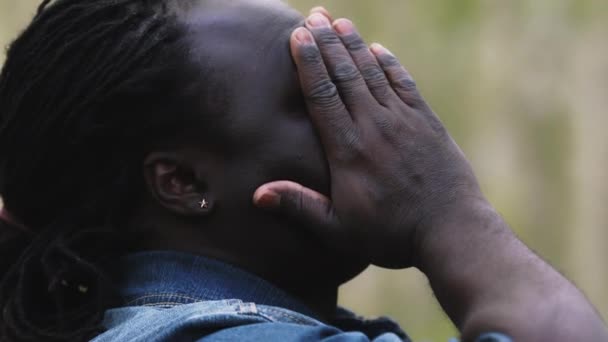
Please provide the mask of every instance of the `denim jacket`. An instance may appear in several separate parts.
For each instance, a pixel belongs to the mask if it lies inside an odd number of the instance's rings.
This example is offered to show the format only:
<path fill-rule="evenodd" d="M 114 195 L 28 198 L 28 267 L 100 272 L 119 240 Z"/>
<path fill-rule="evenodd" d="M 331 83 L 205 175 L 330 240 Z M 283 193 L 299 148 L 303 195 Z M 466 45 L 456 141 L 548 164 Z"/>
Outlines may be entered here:
<path fill-rule="evenodd" d="M 286 293 L 260 278 L 227 264 L 207 258 L 174 252 L 158 252 L 139 252 L 125 257 L 117 267 L 121 276 L 116 282 L 121 295 L 125 302 L 124 306 L 108 310 L 103 321 L 105 332 L 92 340 L 96 342 L 155 341 L 284 341 L 374 341 L 378 342 L 411 341 L 396 323 L 387 318 L 365 320 L 344 309 L 338 309 L 334 319 L 329 323 L 320 321 L 307 307 Z"/>

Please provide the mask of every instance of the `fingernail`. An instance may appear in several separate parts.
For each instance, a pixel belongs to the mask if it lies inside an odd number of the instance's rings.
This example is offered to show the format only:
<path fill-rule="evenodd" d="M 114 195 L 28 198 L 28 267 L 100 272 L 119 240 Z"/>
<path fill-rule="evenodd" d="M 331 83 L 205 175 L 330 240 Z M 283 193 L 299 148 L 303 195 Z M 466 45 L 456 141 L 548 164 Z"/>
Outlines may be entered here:
<path fill-rule="evenodd" d="M 371 43 L 370 49 L 374 54 L 378 56 L 387 53 L 385 54 L 393 55 L 393 53 L 391 52 L 386 48 L 380 44 L 378 43 L 373 43 L 372 45 Z"/>
<path fill-rule="evenodd" d="M 254 201 L 255 205 L 261 208 L 275 208 L 279 206 L 280 204 L 280 199 L 281 199 L 280 195 L 273 191 L 268 190 L 262 194 L 256 199 Z"/>
<path fill-rule="evenodd" d="M 297 29 L 294 32 L 296 40 L 301 44 L 311 44 L 315 41 L 314 40 L 311 34 L 306 28 L 301 27 Z"/>
<path fill-rule="evenodd" d="M 334 27 L 337 32 L 342 35 L 348 35 L 353 33 L 354 31 L 354 26 L 352 22 L 350 20 L 346 19 L 339 19 L 334 23 Z"/>
<path fill-rule="evenodd" d="M 317 13 L 328 14 L 329 12 L 324 7 L 320 6 L 316 6 L 310 10 L 310 14 Z"/>
<path fill-rule="evenodd" d="M 323 15 L 318 13 L 312 13 L 314 14 L 310 15 L 307 21 L 310 26 L 313 27 L 319 28 L 324 27 L 330 27 L 330 23 L 328 19 Z"/>

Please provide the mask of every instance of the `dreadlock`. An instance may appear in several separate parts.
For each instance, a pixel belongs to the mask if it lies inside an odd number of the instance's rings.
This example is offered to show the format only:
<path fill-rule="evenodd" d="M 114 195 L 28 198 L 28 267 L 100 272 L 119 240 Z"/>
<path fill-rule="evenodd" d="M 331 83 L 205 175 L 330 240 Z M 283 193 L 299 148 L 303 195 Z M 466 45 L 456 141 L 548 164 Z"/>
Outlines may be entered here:
<path fill-rule="evenodd" d="M 179 94 L 176 76 L 185 52 L 180 38 L 184 32 L 172 7 L 180 0 L 44 0 L 30 24 L 10 46 L 0 78 L 0 190 L 6 208 L 29 228 L 26 232 L 0 219 L 0 341 L 75 341 L 86 340 L 98 333 L 103 311 L 114 303 L 115 296 L 106 271 L 111 260 L 128 248 L 118 233 L 143 185 L 138 173 L 146 150 L 169 127 L 181 127 L 188 118 L 168 102 Z"/>

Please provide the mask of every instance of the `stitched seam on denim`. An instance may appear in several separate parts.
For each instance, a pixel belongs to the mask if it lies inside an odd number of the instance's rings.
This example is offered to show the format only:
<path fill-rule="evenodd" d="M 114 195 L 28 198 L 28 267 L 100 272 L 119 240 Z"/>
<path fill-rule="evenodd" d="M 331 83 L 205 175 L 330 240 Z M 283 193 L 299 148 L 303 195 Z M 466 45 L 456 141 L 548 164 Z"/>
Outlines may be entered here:
<path fill-rule="evenodd" d="M 280 317 L 278 318 L 285 318 L 290 319 L 296 323 L 304 324 L 309 325 L 315 325 L 313 321 L 288 312 L 283 311 L 283 310 L 270 307 L 265 307 L 263 308 L 259 308 L 262 309 L 258 311 L 260 311 L 264 310 L 269 311 L 270 314 L 275 314 Z"/>
<path fill-rule="evenodd" d="M 177 293 L 157 293 L 155 294 L 150 294 L 138 297 L 134 299 L 127 302 L 127 304 L 133 304 L 133 303 L 142 301 L 145 302 L 150 299 L 154 298 L 158 300 L 164 298 L 173 298 L 182 299 L 185 301 L 191 301 L 195 302 L 202 301 L 205 299 L 191 297 L 186 295 L 184 295 Z M 181 303 L 179 304 L 183 304 L 185 303 Z"/>
<path fill-rule="evenodd" d="M 265 309 L 277 315 L 292 319 L 297 320 L 301 319 L 300 318 L 290 313 L 284 311 L 280 309 L 277 309 L 269 307 Z"/>
<path fill-rule="evenodd" d="M 270 316 L 265 315 L 264 313 L 259 310 L 258 309 L 258 313 L 256 315 L 269 321 L 270 322 L 277 322 L 277 320 Z"/>
<path fill-rule="evenodd" d="M 185 295 L 178 293 L 158 293 L 154 294 L 151 294 L 138 297 L 138 299 L 143 299 L 151 297 L 163 296 L 167 296 L 179 298 L 189 299 L 194 300 L 198 300 L 198 298 L 193 297 Z"/>
<path fill-rule="evenodd" d="M 176 303 L 181 305 L 192 304 L 193 302 L 189 300 L 185 300 L 181 301 L 179 299 L 175 300 L 171 300 L 170 298 L 159 298 L 156 300 L 151 300 L 135 301 L 128 304 L 128 305 L 135 306 L 140 306 L 153 305 L 159 303 L 165 303 L 167 302 Z"/>
<path fill-rule="evenodd" d="M 188 305 L 180 302 L 173 302 L 167 301 L 165 302 L 158 302 L 143 304 L 140 306 L 153 307 L 159 306 L 161 307 L 172 306 Z M 228 312 L 234 313 L 236 314 L 251 315 L 255 315 L 258 313 L 256 312 L 244 312 L 242 313 L 237 311 L 233 303 L 229 303 L 225 306 L 221 308 L 225 310 Z M 218 308 L 217 307 L 212 311 L 216 312 Z M 197 302 L 200 303 L 205 303 L 203 302 Z M 193 304 L 195 303 L 190 303 Z"/>
<path fill-rule="evenodd" d="M 162 306 L 172 306 L 170 307 L 181 305 L 185 305 L 184 303 L 174 302 L 154 302 L 156 303 L 142 304 L 141 306 L 151 307 Z"/>

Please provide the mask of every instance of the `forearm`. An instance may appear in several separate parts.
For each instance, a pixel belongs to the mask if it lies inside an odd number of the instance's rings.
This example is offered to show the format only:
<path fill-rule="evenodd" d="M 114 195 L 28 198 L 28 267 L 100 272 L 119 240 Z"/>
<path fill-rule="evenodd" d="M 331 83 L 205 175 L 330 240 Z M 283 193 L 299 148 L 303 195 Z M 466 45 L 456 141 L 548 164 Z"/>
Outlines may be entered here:
<path fill-rule="evenodd" d="M 468 341 L 485 332 L 496 331 L 505 333 L 513 337 L 515 341 L 608 341 L 608 333 L 601 319 L 579 290 L 549 265 L 537 256 L 515 237 L 502 218 L 488 205 L 481 203 L 452 215 L 445 215 L 450 218 L 432 222 L 431 232 L 423 242 L 418 266 L 426 274 L 437 297 L 446 312 L 462 332 L 464 341 Z"/>
<path fill-rule="evenodd" d="M 557 272 L 535 255 L 517 239 L 490 206 L 473 207 L 453 215 L 440 210 L 459 192 L 462 197 L 480 195 L 474 174 L 464 155 L 419 93 L 411 76 L 390 51 L 376 43 L 368 50 L 351 22 L 343 19 L 330 23 L 326 12 L 313 14 L 306 20 L 306 27 L 294 30 L 290 44 L 307 108 L 325 150 L 331 176 L 331 197 L 290 181 L 279 181 L 266 184 L 256 190 L 253 201 L 259 206 L 273 208 L 299 220 L 330 247 L 340 253 L 381 267 L 404 268 L 415 264 L 427 275 L 440 302 L 467 339 L 483 332 L 494 331 L 506 333 L 521 341 L 552 340 L 580 340 L 578 332 L 584 332 L 596 340 L 608 337 L 600 318 L 578 290 Z"/>

